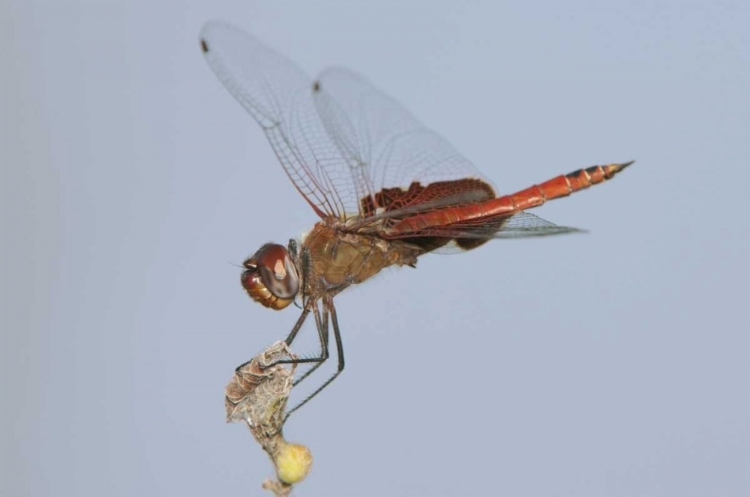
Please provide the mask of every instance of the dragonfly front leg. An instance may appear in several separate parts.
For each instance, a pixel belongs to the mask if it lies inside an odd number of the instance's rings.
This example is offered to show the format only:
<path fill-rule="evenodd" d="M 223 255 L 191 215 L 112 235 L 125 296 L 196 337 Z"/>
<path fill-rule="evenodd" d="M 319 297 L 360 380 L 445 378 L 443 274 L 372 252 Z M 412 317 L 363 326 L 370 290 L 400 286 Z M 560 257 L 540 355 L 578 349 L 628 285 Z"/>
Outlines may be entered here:
<path fill-rule="evenodd" d="M 325 320 L 321 319 L 320 312 L 317 301 L 312 300 L 308 300 L 302 314 L 293 328 L 285 340 L 286 345 L 290 346 L 301 328 L 309 313 L 312 309 L 315 318 L 319 339 L 321 346 L 321 354 L 317 357 L 306 358 L 284 359 L 277 362 L 274 364 L 294 364 L 317 363 L 311 370 L 307 372 L 298 380 L 293 383 L 296 385 L 323 362 L 329 357 L 328 346 L 327 315 Z"/>

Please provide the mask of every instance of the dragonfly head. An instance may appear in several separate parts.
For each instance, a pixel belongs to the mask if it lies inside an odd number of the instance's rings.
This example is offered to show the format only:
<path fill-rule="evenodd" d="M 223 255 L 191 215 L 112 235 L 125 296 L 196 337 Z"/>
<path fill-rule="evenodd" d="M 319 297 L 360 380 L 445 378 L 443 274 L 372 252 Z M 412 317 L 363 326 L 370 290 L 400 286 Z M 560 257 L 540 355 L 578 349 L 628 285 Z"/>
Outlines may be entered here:
<path fill-rule="evenodd" d="M 300 283 L 298 273 L 293 260 L 285 247 L 281 245 L 268 243 L 264 245 L 251 257 L 242 264 L 246 268 L 241 275 L 241 284 L 252 299 L 267 307 L 277 310 L 283 309 L 293 302 L 299 290 Z"/>

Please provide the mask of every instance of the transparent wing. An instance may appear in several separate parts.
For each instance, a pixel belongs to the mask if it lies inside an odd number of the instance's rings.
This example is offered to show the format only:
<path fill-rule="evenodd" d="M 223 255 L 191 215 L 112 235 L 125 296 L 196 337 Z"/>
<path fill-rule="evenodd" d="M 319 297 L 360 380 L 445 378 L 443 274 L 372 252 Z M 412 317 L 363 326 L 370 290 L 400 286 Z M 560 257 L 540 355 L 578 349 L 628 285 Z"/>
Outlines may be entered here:
<path fill-rule="evenodd" d="M 494 188 L 467 159 L 457 152 L 448 141 L 422 124 L 398 102 L 380 91 L 359 75 L 345 68 L 335 67 L 325 70 L 318 78 L 314 100 L 324 126 L 346 161 L 353 190 L 348 191 L 344 200 L 347 205 L 360 211 L 361 217 L 367 217 L 373 213 L 363 207 L 363 201 L 373 204 L 376 209 L 385 207 L 378 200 L 378 193 L 395 187 L 406 190 L 416 182 L 423 187 L 436 182 L 447 182 L 454 180 L 476 179 L 480 195 L 485 199 L 488 189 L 491 197 L 495 196 Z M 462 190 L 461 195 L 472 193 Z"/>
<path fill-rule="evenodd" d="M 388 239 L 409 239 L 423 237 L 456 238 L 480 240 L 484 239 L 507 238 L 519 238 L 545 236 L 581 232 L 585 231 L 577 228 L 556 225 L 526 211 L 520 211 L 507 216 L 499 216 L 475 219 L 439 226 L 433 226 L 425 229 L 393 232 L 385 232 L 382 236 Z"/>
<path fill-rule="evenodd" d="M 574 233 L 580 233 L 585 231 L 577 228 L 556 225 L 533 214 L 522 211 L 511 216 L 491 238 L 519 238 L 545 236 Z M 486 234 L 481 232 L 476 234 L 482 237 Z"/>
<path fill-rule="evenodd" d="M 313 99 L 313 81 L 292 62 L 239 29 L 220 21 L 211 21 L 204 26 L 201 32 L 201 45 L 208 64 L 223 84 L 261 126 L 278 158 L 292 182 L 320 216 L 331 215 L 343 217 L 346 211 L 336 192 L 337 184 L 342 179 L 330 174 L 338 172 L 344 162 L 338 148 L 329 137 L 317 114 Z"/>

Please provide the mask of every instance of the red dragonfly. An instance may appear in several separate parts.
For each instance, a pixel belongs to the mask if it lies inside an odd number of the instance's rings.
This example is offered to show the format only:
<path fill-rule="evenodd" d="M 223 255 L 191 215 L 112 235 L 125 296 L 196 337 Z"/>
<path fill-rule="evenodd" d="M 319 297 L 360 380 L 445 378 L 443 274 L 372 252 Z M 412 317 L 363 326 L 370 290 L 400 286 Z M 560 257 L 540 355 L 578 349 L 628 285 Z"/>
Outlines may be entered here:
<path fill-rule="evenodd" d="M 262 128 L 288 177 L 320 219 L 299 243 L 292 239 L 287 246 L 267 243 L 245 261 L 241 281 L 249 296 L 266 307 L 279 310 L 289 306 L 301 292 L 301 315 L 285 340 L 289 346 L 312 311 L 321 345 L 320 356 L 295 360 L 315 364 L 297 382 L 302 381 L 329 357 L 329 323 L 332 327 L 338 355 L 338 368 L 332 376 L 289 413 L 297 409 L 331 383 L 344 369 L 344 353 L 333 297 L 351 285 L 361 283 L 388 266 L 415 266 L 418 257 L 428 252 L 473 249 L 492 239 L 555 235 L 580 231 L 548 222 L 525 211 L 609 179 L 633 162 L 594 166 L 564 174 L 509 195 L 498 196 L 489 182 L 443 138 L 423 125 L 400 104 L 348 69 L 337 67 L 327 69 L 314 82 L 293 63 L 239 29 L 217 20 L 203 26 L 200 44 L 205 57 L 218 78 Z"/>

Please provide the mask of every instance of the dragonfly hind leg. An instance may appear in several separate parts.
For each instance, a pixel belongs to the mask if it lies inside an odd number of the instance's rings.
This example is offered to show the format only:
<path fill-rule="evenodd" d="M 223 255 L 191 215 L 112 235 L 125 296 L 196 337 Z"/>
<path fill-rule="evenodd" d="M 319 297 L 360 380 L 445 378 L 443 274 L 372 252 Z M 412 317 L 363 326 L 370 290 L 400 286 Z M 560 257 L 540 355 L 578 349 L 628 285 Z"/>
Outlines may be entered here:
<path fill-rule="evenodd" d="M 321 318 L 317 304 L 315 307 L 316 325 L 317 325 L 321 342 L 321 355 L 315 358 L 299 359 L 293 362 L 318 362 L 293 383 L 297 385 L 309 376 L 327 360 L 329 356 L 329 335 L 328 331 L 329 315 L 333 330 L 334 338 L 336 343 L 337 355 L 337 369 L 325 382 L 298 404 L 287 412 L 285 419 L 308 402 L 322 391 L 336 379 L 344 369 L 345 365 L 343 346 L 336 313 L 335 307 L 331 298 L 324 298 L 323 303 L 323 316 Z"/>

